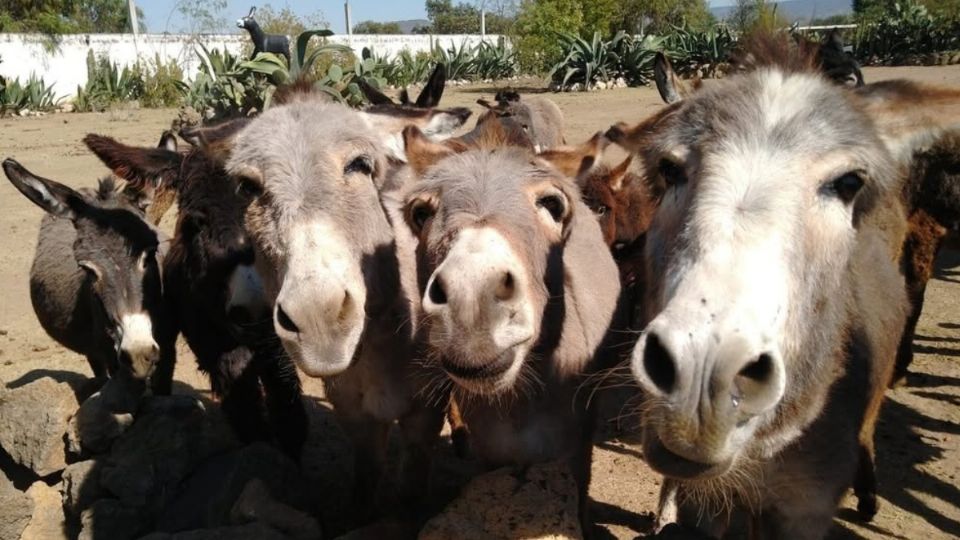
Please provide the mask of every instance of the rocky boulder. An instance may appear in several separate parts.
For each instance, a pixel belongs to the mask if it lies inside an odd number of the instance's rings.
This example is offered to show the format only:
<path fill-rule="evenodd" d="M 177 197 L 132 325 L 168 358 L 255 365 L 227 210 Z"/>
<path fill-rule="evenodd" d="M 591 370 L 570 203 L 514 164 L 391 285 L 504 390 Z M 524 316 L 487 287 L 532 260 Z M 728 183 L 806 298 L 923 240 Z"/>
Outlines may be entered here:
<path fill-rule="evenodd" d="M 0 471 L 0 538 L 18 539 L 30 521 L 34 505 L 32 498 L 28 495 L 16 489 L 12 482 Z"/>
<path fill-rule="evenodd" d="M 437 540 L 453 538 L 460 540 L 477 540 L 493 538 L 560 539 L 582 539 L 578 516 L 578 490 L 572 475 L 565 463 L 552 463 L 532 466 L 521 472 L 507 468 L 496 470 L 473 479 L 444 511 L 426 524 L 418 537 L 422 540 Z"/>
<path fill-rule="evenodd" d="M 66 448 L 64 436 L 70 419 L 79 406 L 71 385 L 44 377 L 14 389 L 0 386 L 0 432 L 0 446 L 19 464 L 32 470 L 36 475 L 43 477 L 63 470 L 66 466 Z"/>
<path fill-rule="evenodd" d="M 20 540 L 64 540 L 68 538 L 66 531 L 66 525 L 61 493 L 58 486 L 51 487 L 42 481 L 36 481 L 25 493 L 33 499 L 33 512 L 28 525 L 21 535 Z"/>

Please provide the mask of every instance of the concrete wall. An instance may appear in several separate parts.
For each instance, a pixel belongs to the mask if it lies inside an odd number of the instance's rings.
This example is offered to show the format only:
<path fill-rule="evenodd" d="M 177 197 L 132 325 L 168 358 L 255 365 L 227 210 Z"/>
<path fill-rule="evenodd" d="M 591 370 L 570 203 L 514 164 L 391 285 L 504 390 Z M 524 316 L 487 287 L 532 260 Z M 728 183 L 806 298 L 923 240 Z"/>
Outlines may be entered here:
<path fill-rule="evenodd" d="M 238 54 L 249 41 L 248 34 L 208 35 L 198 36 L 167 34 L 142 34 L 135 44 L 133 34 L 81 34 L 60 36 L 55 46 L 47 36 L 36 34 L 0 34 L 0 76 L 25 79 L 34 73 L 54 84 L 57 95 L 70 96 L 75 94 L 77 86 L 85 84 L 87 78 L 86 59 L 89 49 L 96 55 L 106 54 L 113 61 L 125 66 L 134 63 L 138 57 L 143 60 L 151 60 L 158 54 L 163 62 L 173 58 L 182 68 L 187 78 L 192 79 L 200 65 L 194 48 L 198 41 L 210 48 L 224 48 Z M 335 35 L 327 39 L 332 42 L 348 44 L 359 54 L 363 47 L 371 47 L 378 55 L 387 54 L 391 56 L 404 49 L 414 52 L 430 50 L 435 42 L 447 47 L 464 43 L 474 45 L 483 39 L 478 35 Z M 495 44 L 500 36 L 489 35 L 484 39 Z"/>

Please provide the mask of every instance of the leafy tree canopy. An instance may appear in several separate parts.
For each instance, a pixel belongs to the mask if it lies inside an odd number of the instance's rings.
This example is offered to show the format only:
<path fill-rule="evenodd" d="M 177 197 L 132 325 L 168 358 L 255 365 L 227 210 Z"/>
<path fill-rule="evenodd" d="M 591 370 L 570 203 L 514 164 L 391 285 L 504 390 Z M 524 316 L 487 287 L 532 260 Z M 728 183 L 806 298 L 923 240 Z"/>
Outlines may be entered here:
<path fill-rule="evenodd" d="M 360 22 L 353 27 L 353 33 L 358 34 L 399 34 L 403 33 L 398 23 L 394 22 L 385 22 L 383 23 L 369 20 Z"/>
<path fill-rule="evenodd" d="M 4 0 L 0 5 L 0 32 L 39 32 L 49 34 L 78 33 L 121 33 L 130 31 L 129 13 L 127 0 Z M 141 31 L 145 30 L 142 12 L 137 8 Z"/>

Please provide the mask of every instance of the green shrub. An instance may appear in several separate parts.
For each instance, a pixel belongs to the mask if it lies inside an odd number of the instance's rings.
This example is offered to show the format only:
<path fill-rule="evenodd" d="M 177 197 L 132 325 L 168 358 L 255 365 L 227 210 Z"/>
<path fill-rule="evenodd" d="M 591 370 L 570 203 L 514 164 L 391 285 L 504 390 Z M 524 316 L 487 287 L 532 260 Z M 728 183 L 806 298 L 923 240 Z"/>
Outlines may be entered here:
<path fill-rule="evenodd" d="M 729 61 L 730 56 L 736 46 L 737 39 L 734 33 L 725 25 L 720 25 L 705 31 L 695 31 L 686 26 L 675 27 L 673 31 L 664 40 L 665 53 L 671 58 L 675 71 L 681 75 L 691 75 L 698 74 L 704 77 L 714 77 Z"/>
<path fill-rule="evenodd" d="M 857 30 L 854 43 L 855 54 L 860 61 L 866 64 L 899 64 L 918 56 L 936 53 L 960 50 L 960 19 L 932 15 L 923 5 L 910 0 L 905 0 L 894 5 L 892 13 L 873 21 L 863 21 Z"/>
<path fill-rule="evenodd" d="M 200 69 L 186 94 L 186 102 L 200 113 L 205 119 L 217 119 L 246 116 L 256 111 L 262 111 L 268 103 L 274 88 L 263 76 L 258 76 L 253 70 L 242 68 L 243 60 L 225 50 L 210 50 L 199 43 L 197 51 L 200 61 Z"/>
<path fill-rule="evenodd" d="M 148 64 L 143 76 L 143 93 L 140 99 L 142 106 L 149 108 L 174 107 L 180 104 L 189 88 L 183 81 L 183 72 L 179 65 L 173 60 L 163 63 L 158 55 Z"/>
<path fill-rule="evenodd" d="M 57 107 L 61 100 L 54 93 L 53 85 L 47 85 L 43 78 L 32 74 L 24 84 L 18 79 L 7 79 L 0 77 L 0 117 L 10 113 L 17 113 L 23 110 L 40 111 L 48 111 Z"/>
<path fill-rule="evenodd" d="M 82 87 L 78 87 L 77 97 L 74 102 L 75 109 L 81 112 L 88 111 L 103 111 L 113 104 L 136 100 L 142 96 L 144 91 L 143 73 L 138 65 L 120 68 L 118 64 L 111 62 L 107 56 L 95 57 L 91 49 L 86 59 L 88 78 L 86 84 Z"/>

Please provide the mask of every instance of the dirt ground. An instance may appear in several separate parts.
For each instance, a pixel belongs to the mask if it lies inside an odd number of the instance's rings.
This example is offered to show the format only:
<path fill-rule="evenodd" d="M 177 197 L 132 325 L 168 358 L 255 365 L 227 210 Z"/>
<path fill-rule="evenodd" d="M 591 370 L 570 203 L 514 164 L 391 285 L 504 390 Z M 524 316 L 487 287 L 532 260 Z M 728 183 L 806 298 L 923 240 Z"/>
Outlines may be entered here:
<path fill-rule="evenodd" d="M 844 500 L 831 539 L 863 538 L 934 539 L 960 536 L 960 361 L 960 252 L 949 252 L 940 257 L 936 277 L 928 286 L 925 308 L 915 339 L 916 360 L 907 386 L 889 392 L 878 433 L 878 465 L 882 507 L 873 522 L 865 525 L 855 520 L 853 495 Z M 8 383 L 38 371 L 90 373 L 85 360 L 54 343 L 43 331 L 34 317 L 28 294 L 28 276 L 41 212 L 5 181 L 0 181 L 0 381 Z M 107 134 L 128 143 L 153 144 L 177 113 L 172 110 L 119 110 L 100 114 L 62 114 L 36 118 L 0 118 L 0 158 L 14 157 L 37 173 L 73 186 L 90 186 L 107 171 L 79 142 L 86 132 Z M 595 452 L 591 496 L 598 504 L 597 516 L 617 538 L 633 538 L 648 528 L 654 508 L 660 479 L 644 465 L 638 444 L 628 434 L 621 437 L 611 424 Z M 634 122 L 655 111 L 661 104 L 654 89 L 644 87 L 582 94 L 552 94 L 566 115 L 568 140 L 579 141 L 619 120 Z M 343 438 L 331 421 L 321 382 L 304 377 L 306 391 L 311 397 L 311 433 L 306 452 L 305 474 L 313 480 L 327 502 L 322 514 L 336 516 L 339 487 L 350 461 Z M 867 81 L 901 77 L 960 86 L 960 66 L 865 69 Z M 182 347 L 176 374 L 178 392 L 207 391 L 210 384 L 198 373 L 189 351 Z M 447 89 L 443 104 L 470 106 L 479 113 L 476 98 L 491 97 L 495 89 L 489 85 Z M 163 227 L 172 230 L 173 216 L 168 214 Z"/>

